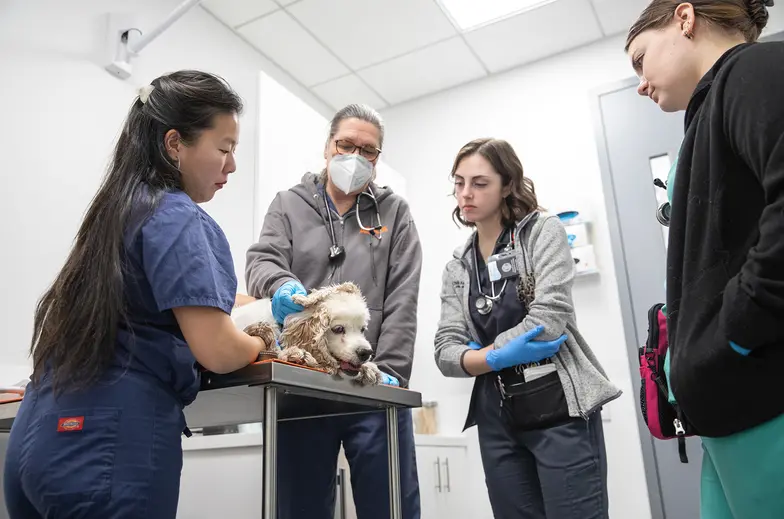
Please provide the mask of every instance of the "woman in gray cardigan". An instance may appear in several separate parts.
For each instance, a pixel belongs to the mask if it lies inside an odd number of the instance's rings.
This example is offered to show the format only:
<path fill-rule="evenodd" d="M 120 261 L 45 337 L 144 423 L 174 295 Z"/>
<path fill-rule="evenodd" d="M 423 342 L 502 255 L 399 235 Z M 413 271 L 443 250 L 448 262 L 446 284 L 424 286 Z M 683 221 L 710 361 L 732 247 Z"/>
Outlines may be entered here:
<path fill-rule="evenodd" d="M 462 147 L 451 170 L 458 206 L 452 215 L 457 222 L 476 229 L 466 244 L 458 248 L 444 269 L 441 316 L 435 340 L 435 358 L 441 372 L 447 377 L 476 377 L 465 427 L 477 425 L 482 458 L 490 500 L 496 519 L 603 519 L 608 517 L 606 457 L 600 412 L 601 406 L 620 396 L 621 391 L 612 384 L 577 328 L 571 293 L 575 268 L 564 229 L 557 217 L 540 213 L 532 181 L 524 177 L 521 162 L 507 141 L 480 138 Z"/>

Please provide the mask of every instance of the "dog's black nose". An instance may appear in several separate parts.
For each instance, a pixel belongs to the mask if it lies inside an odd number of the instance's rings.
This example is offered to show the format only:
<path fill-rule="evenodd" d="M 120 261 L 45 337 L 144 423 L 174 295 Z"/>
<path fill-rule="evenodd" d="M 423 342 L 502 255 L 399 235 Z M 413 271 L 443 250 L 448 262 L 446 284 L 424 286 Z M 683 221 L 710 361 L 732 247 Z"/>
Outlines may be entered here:
<path fill-rule="evenodd" d="M 370 348 L 361 348 L 356 351 L 357 358 L 361 361 L 359 362 L 364 362 L 368 361 L 373 354 L 373 350 Z"/>

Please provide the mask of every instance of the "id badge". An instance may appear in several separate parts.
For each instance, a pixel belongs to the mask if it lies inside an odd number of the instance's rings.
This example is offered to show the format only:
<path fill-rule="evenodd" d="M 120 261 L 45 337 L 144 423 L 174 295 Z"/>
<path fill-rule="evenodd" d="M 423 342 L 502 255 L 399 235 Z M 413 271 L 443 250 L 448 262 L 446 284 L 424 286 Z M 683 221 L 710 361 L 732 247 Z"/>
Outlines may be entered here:
<path fill-rule="evenodd" d="M 518 273 L 515 257 L 515 253 L 512 249 L 511 251 L 505 251 L 489 257 L 487 266 L 489 277 L 491 282 L 517 277 Z"/>

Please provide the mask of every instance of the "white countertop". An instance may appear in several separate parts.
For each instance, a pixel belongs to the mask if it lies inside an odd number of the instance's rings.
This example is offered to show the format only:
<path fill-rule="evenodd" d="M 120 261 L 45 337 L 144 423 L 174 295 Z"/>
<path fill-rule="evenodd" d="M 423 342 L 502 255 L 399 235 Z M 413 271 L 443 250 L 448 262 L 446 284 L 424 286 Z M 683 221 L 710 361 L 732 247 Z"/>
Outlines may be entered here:
<path fill-rule="evenodd" d="M 236 433 L 234 434 L 225 434 L 205 436 L 195 435 L 189 438 L 185 437 L 182 438 L 182 445 L 183 451 L 189 451 L 234 448 L 259 447 L 263 444 L 263 437 L 262 433 Z M 465 437 L 457 435 L 452 436 L 448 435 L 415 435 L 415 445 L 420 446 L 445 447 L 467 447 L 467 441 Z"/>

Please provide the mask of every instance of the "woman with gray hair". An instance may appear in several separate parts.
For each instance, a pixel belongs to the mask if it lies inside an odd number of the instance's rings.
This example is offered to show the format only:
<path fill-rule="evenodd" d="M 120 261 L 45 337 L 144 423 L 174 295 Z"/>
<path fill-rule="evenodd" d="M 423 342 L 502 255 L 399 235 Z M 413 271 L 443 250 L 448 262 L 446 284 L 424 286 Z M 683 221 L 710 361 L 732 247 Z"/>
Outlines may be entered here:
<path fill-rule="evenodd" d="M 383 373 L 383 383 L 407 387 L 411 372 L 416 331 L 416 317 L 422 254 L 417 231 L 406 202 L 387 187 L 378 187 L 373 181 L 383 142 L 384 126 L 378 113 L 367 106 L 352 104 L 340 110 L 332 119 L 324 151 L 326 167 L 320 174 L 307 173 L 298 185 L 277 194 L 266 215 L 259 240 L 247 253 L 246 280 L 250 296 L 272 298 L 273 315 L 281 324 L 289 314 L 303 310 L 291 297 L 325 285 L 351 281 L 359 286 L 372 314 L 366 336 L 374 349 L 374 361 Z M 286 462 L 278 465 L 279 519 L 331 519 L 334 514 L 335 477 L 339 450 L 342 443 L 351 469 L 352 490 L 359 519 L 381 519 L 389 516 L 386 422 L 383 412 L 303 421 L 282 422 L 279 426 L 279 457 Z M 399 413 L 400 470 L 403 518 L 420 518 L 412 419 L 409 411 Z M 301 499 L 302 487 L 307 489 L 308 499 Z"/>

